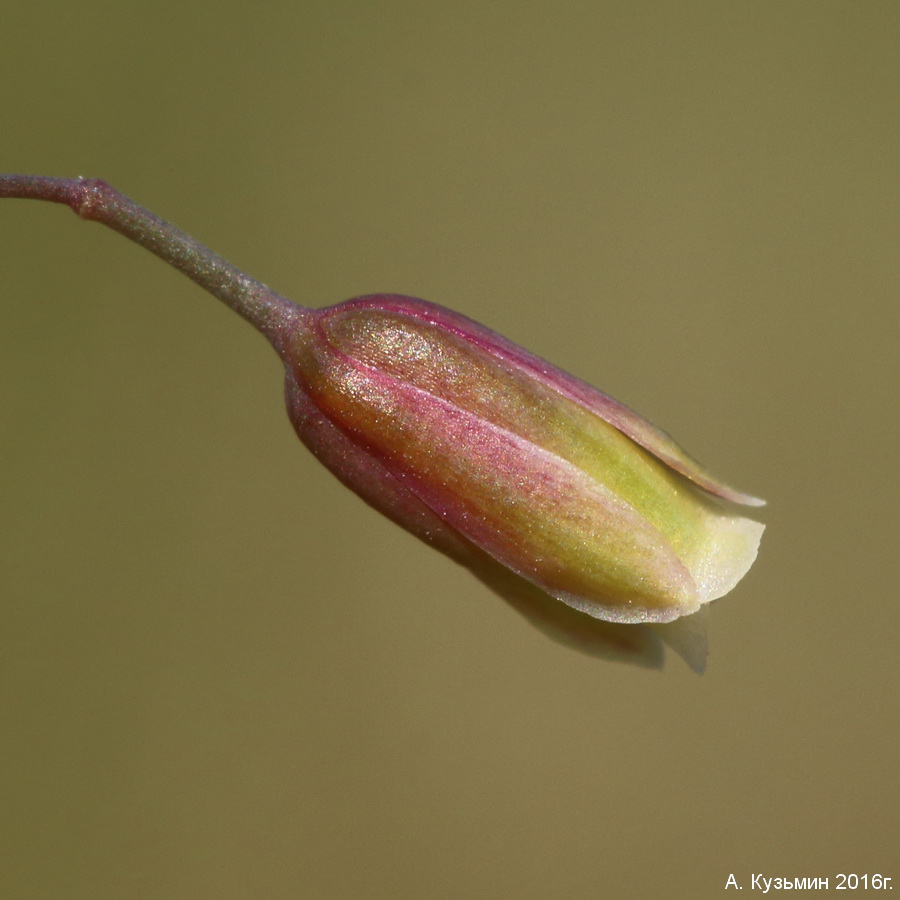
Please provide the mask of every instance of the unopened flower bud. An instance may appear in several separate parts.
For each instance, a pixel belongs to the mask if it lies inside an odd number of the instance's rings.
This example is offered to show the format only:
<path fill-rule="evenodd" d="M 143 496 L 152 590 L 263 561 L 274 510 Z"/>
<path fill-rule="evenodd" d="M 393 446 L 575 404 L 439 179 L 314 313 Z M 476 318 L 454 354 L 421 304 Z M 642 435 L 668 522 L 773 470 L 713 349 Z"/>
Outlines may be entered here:
<path fill-rule="evenodd" d="M 600 619 L 619 623 L 666 622 L 691 613 L 731 590 L 755 560 L 763 525 L 730 513 L 718 499 L 755 506 L 762 502 L 726 487 L 707 474 L 666 435 L 620 403 L 463 316 L 428 302 L 400 296 L 379 295 L 358 298 L 326 309 L 313 310 L 280 349 L 286 364 L 289 413 L 300 437 L 333 472 L 364 499 L 415 534 L 478 571 L 490 559 L 567 604 Z"/>

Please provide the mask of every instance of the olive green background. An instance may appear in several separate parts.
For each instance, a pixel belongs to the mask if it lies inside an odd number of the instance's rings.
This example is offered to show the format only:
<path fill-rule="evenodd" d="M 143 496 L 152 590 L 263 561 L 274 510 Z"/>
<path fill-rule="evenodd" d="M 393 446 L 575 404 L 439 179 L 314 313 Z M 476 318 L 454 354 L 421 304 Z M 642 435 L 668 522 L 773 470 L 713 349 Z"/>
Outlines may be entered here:
<path fill-rule="evenodd" d="M 898 791 L 898 361 L 900 261 L 900 6 L 890 2 L 476 2 L 128 3 L 22 4 L 3 15 L 1 171 L 101 176 L 278 290 L 308 305 L 327 305 L 360 293 L 395 290 L 441 302 L 485 323 L 642 411 L 730 483 L 768 498 L 760 559 L 742 584 L 711 610 L 709 670 L 698 678 L 673 654 L 662 672 L 595 660 L 548 640 L 469 575 L 375 514 L 322 470 L 295 438 L 282 409 L 280 364 L 260 336 L 188 281 L 116 235 L 52 205 L 0 200 L 0 592 L 0 896 L 12 898 L 702 898 L 723 896 L 731 872 L 749 893 L 751 874 L 798 877 L 881 872 L 900 886 Z"/>

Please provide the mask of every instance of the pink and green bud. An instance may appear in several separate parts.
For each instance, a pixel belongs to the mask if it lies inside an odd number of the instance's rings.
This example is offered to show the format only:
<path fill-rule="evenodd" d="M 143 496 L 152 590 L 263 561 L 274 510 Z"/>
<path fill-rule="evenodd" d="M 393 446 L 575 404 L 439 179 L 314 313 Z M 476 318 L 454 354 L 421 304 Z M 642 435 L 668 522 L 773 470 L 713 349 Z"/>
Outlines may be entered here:
<path fill-rule="evenodd" d="M 754 562 L 763 525 L 734 514 L 728 504 L 759 505 L 763 502 L 735 491 L 712 478 L 661 431 L 617 401 L 465 317 L 428 302 L 395 295 L 361 297 L 323 310 L 300 307 L 248 277 L 196 241 L 100 181 L 0 174 L 0 197 L 34 198 L 67 204 L 82 217 L 104 223 L 166 260 L 247 319 L 270 340 L 285 364 L 288 412 L 299 437 L 332 472 L 376 509 L 462 564 L 551 633 L 583 643 L 579 628 L 548 595 L 607 623 L 665 623 L 691 613 L 731 590 Z M 603 623 L 601 642 L 626 645 L 637 631 Z"/>
<path fill-rule="evenodd" d="M 419 299 L 386 295 L 360 298 L 310 313 L 279 348 L 286 364 L 288 408 L 298 434 L 341 480 L 404 527 L 484 574 L 485 556 L 470 563 L 471 547 L 570 606 L 609 622 L 670 622 L 729 592 L 753 564 L 763 525 L 730 513 L 713 497 L 754 506 L 762 502 L 717 483 L 658 429 L 618 402 L 461 315 Z"/>

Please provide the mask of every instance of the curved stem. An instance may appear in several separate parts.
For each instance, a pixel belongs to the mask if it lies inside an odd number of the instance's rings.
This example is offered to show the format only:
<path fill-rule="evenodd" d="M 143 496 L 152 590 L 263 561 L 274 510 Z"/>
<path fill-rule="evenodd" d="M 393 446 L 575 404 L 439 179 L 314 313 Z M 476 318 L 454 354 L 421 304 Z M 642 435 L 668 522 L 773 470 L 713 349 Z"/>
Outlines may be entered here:
<path fill-rule="evenodd" d="M 81 217 L 102 223 L 147 249 L 189 277 L 238 313 L 276 344 L 287 326 L 302 316 L 305 309 L 249 277 L 193 238 L 120 193 L 102 180 L 79 178 L 69 179 L 38 176 L 0 174 L 0 197 L 46 200 L 67 205 Z"/>

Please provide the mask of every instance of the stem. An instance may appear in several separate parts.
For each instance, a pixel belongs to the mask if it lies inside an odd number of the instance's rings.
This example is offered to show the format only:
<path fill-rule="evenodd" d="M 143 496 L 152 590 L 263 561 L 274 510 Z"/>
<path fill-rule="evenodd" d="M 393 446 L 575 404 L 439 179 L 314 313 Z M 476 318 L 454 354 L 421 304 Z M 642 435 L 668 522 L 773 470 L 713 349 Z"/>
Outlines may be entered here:
<path fill-rule="evenodd" d="M 65 204 L 83 218 L 104 224 L 147 249 L 186 275 L 242 316 L 277 345 L 287 326 L 301 318 L 305 309 L 249 277 L 193 238 L 123 195 L 102 180 L 79 178 L 71 179 L 36 176 L 0 174 L 0 197 L 36 199 Z"/>

